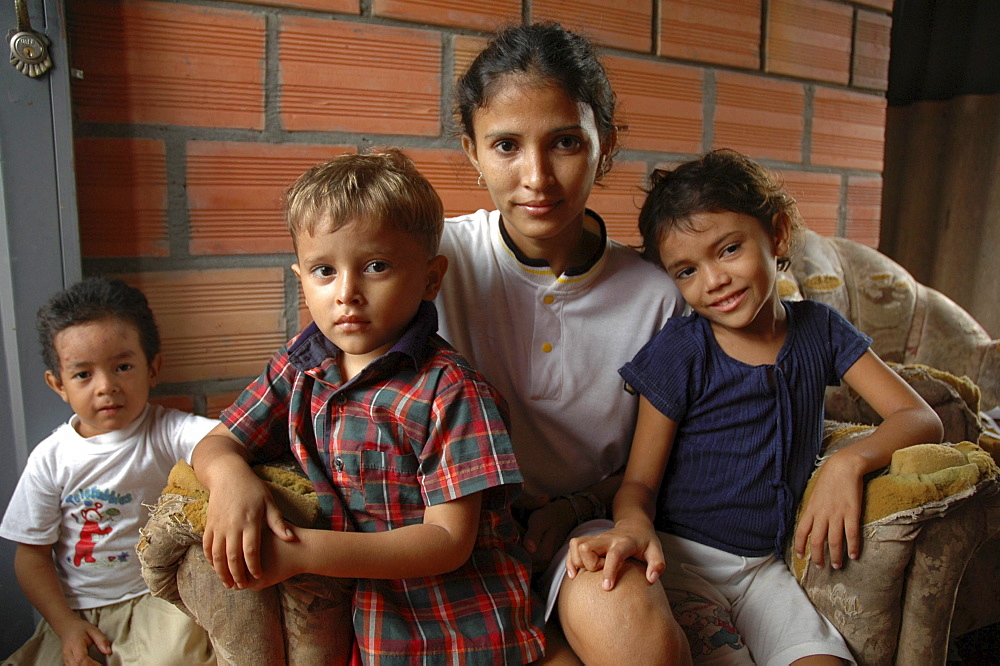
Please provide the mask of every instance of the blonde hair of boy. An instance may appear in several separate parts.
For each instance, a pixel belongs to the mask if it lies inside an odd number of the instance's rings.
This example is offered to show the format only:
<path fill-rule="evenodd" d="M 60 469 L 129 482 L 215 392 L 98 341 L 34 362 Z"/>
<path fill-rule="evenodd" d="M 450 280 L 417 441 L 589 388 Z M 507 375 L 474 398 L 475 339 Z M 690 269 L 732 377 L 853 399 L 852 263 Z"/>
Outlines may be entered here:
<path fill-rule="evenodd" d="M 444 222 L 443 204 L 433 187 L 404 152 L 393 147 L 364 154 L 345 154 L 310 168 L 285 192 L 284 212 L 288 230 L 296 247 L 299 235 L 305 233 L 312 236 L 335 231 L 352 222 L 389 224 L 392 229 L 410 234 L 419 239 L 429 258 L 437 255 Z"/>

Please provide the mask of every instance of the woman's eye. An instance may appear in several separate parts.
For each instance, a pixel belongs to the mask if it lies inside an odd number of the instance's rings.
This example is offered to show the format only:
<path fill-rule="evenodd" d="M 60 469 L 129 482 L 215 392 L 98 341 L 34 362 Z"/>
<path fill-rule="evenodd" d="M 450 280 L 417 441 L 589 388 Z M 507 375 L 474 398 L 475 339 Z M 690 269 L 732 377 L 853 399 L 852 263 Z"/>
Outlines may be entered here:
<path fill-rule="evenodd" d="M 332 277 L 334 275 L 334 271 L 331 266 L 322 265 L 314 267 L 311 271 L 312 275 L 318 278 L 323 278 L 323 279 Z"/>
<path fill-rule="evenodd" d="M 733 254 L 738 251 L 741 245 L 740 243 L 733 243 L 726 246 L 723 251 L 723 255 L 729 255 Z"/>
<path fill-rule="evenodd" d="M 369 273 L 381 273 L 389 269 L 389 265 L 387 262 L 381 261 L 372 261 L 365 267 L 365 271 Z"/>
<path fill-rule="evenodd" d="M 581 145 L 581 140 L 575 136 L 563 136 L 558 139 L 556 143 L 556 147 L 562 149 L 573 150 L 577 148 Z"/>
<path fill-rule="evenodd" d="M 502 153 L 506 153 L 513 152 L 516 148 L 516 144 L 511 140 L 502 140 L 495 143 L 494 146 L 497 151 Z"/>

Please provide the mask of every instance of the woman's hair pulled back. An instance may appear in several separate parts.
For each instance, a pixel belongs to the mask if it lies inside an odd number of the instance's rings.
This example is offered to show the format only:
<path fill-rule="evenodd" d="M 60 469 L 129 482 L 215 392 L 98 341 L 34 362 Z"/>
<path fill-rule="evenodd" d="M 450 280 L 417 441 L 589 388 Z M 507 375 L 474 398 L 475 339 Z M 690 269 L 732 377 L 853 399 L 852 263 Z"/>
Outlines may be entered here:
<path fill-rule="evenodd" d="M 473 116 L 478 109 L 487 107 L 498 90 L 504 86 L 510 75 L 526 75 L 556 84 L 576 102 L 585 104 L 593 110 L 596 126 L 604 146 L 617 130 L 614 121 L 616 97 L 595 48 L 588 39 L 565 29 L 555 21 L 525 25 L 508 26 L 499 30 L 456 83 L 455 112 L 461 123 L 461 130 L 470 137 L 474 138 Z"/>

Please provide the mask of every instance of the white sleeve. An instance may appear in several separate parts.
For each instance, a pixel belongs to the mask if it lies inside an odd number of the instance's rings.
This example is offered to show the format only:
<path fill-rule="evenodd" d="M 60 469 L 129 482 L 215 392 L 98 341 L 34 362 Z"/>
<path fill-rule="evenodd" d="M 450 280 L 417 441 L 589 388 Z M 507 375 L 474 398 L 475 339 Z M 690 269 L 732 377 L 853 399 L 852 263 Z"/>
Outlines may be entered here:
<path fill-rule="evenodd" d="M 16 542 L 34 545 L 50 545 L 58 541 L 62 517 L 61 508 L 62 490 L 47 471 L 49 459 L 41 444 L 29 456 L 26 467 L 19 480 L 6 510 L 0 529 L 0 536 Z"/>

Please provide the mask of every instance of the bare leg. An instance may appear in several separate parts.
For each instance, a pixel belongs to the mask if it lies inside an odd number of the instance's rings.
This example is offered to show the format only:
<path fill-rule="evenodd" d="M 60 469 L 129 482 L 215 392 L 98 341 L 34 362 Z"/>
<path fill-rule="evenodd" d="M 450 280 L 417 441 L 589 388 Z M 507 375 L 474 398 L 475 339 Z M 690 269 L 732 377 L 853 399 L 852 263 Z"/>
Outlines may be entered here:
<path fill-rule="evenodd" d="M 622 574 L 614 589 L 608 592 L 602 588 L 602 573 L 582 571 L 573 579 L 564 580 L 558 599 L 558 612 L 565 636 L 578 657 L 586 664 L 602 664 L 623 663 L 677 665 L 692 664 L 689 645 L 680 627 L 673 616 L 665 592 L 660 584 L 649 584 L 645 578 L 645 565 L 630 561 L 623 569 Z"/>

